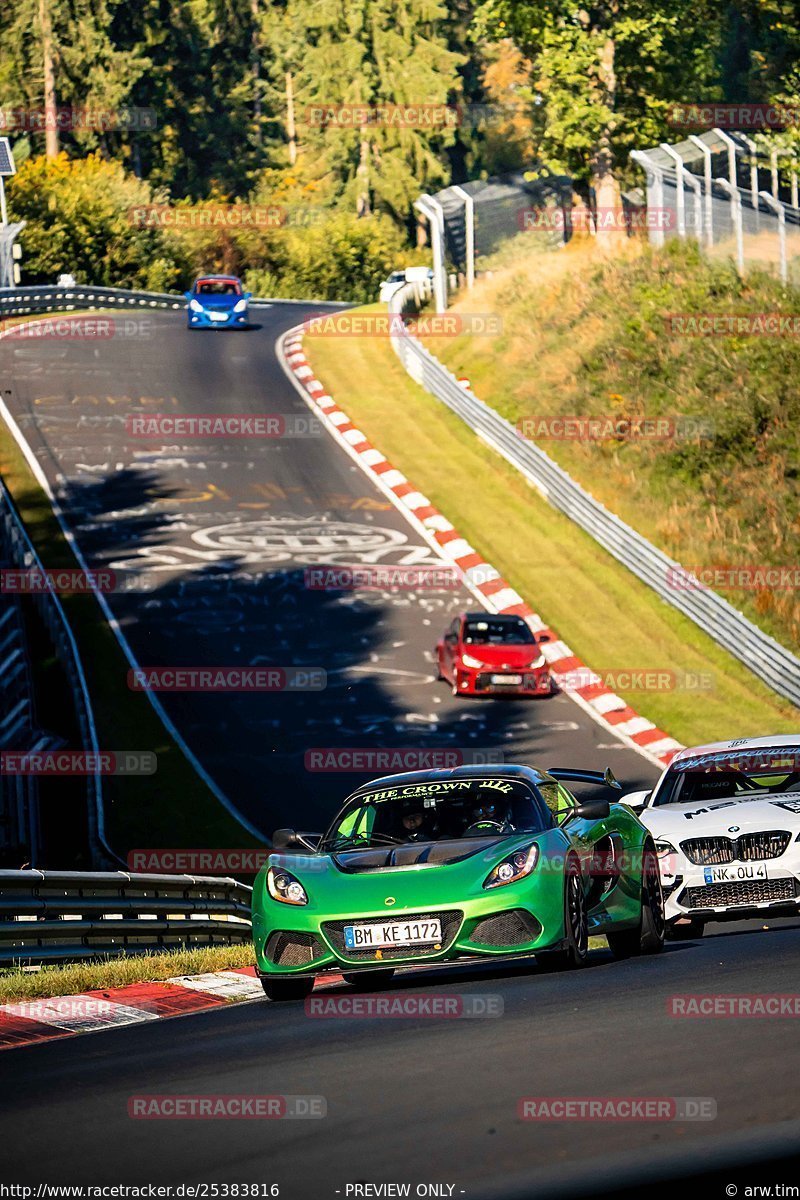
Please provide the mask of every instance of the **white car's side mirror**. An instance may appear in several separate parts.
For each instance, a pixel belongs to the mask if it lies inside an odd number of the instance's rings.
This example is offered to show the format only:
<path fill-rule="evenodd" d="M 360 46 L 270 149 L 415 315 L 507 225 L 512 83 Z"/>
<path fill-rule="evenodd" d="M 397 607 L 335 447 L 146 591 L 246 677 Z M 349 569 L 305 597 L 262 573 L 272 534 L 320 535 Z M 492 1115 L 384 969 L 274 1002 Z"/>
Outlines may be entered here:
<path fill-rule="evenodd" d="M 638 812 L 643 810 L 652 793 L 650 790 L 633 792 L 621 798 L 619 802 L 624 804 Z"/>

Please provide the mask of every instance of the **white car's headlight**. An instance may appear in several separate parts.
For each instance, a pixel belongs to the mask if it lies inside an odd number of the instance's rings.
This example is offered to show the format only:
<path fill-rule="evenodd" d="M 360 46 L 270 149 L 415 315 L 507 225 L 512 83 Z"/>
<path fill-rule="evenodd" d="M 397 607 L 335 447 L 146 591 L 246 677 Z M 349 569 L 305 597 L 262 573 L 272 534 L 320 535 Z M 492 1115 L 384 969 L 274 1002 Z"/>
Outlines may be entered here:
<path fill-rule="evenodd" d="M 495 867 L 490 873 L 484 882 L 483 887 L 489 889 L 515 882 L 530 874 L 537 862 L 539 853 L 537 844 L 533 844 L 529 847 L 515 851 Z"/>
<path fill-rule="evenodd" d="M 267 886 L 270 896 L 277 901 L 292 905 L 308 905 L 308 897 L 304 887 L 298 879 L 290 872 L 280 867 L 276 868 L 270 867 L 267 873 Z"/>
<path fill-rule="evenodd" d="M 234 307 L 234 312 L 242 312 L 246 310 L 247 304 L 247 300 L 243 297 Z"/>
<path fill-rule="evenodd" d="M 678 853 L 672 844 L 665 840 L 657 840 L 655 844 L 662 882 L 666 884 L 673 883 L 678 873 Z"/>
<path fill-rule="evenodd" d="M 463 665 L 472 669 L 479 669 L 483 667 L 484 663 L 472 656 L 464 652 L 461 659 Z"/>
<path fill-rule="evenodd" d="M 199 312 L 204 312 L 203 307 L 197 300 L 193 298 L 190 302 L 189 306 L 192 311 Z"/>

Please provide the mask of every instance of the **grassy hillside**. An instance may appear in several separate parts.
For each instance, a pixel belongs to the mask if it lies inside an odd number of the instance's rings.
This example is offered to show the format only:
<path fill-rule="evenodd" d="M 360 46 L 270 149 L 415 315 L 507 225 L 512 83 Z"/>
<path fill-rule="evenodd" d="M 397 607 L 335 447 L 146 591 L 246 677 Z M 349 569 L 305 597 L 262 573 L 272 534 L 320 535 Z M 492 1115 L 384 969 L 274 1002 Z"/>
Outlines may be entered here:
<path fill-rule="evenodd" d="M 622 567 L 571 521 L 551 508 L 523 478 L 452 413 L 412 381 L 404 371 L 386 338 L 306 336 L 305 351 L 320 380 L 354 421 L 381 450 L 459 529 L 587 663 L 596 669 L 648 668 L 673 671 L 684 685 L 665 690 L 619 689 L 631 706 L 677 738 L 690 744 L 730 737 L 791 731 L 797 726 L 797 710 L 761 684 L 756 677 Z"/>
<path fill-rule="evenodd" d="M 593 440 L 539 440 L 539 444 L 607 506 L 682 563 L 693 566 L 800 565 L 800 336 L 676 336 L 664 318 L 669 314 L 798 313 L 800 293 L 786 289 L 765 273 L 752 273 L 741 281 L 730 264 L 707 261 L 693 248 L 674 243 L 661 253 L 631 245 L 623 260 L 599 260 L 585 242 L 554 254 L 516 240 L 493 265 L 496 271 L 456 304 L 456 311 L 495 312 L 503 318 L 501 337 L 430 338 L 428 344 L 454 371 L 469 378 L 477 394 L 513 422 L 564 415 L 642 418 L 694 423 L 707 434 L 665 439 L 619 436 Z M 725 589 L 723 595 L 771 634 L 795 650 L 800 642 L 800 587 L 771 590 Z"/>

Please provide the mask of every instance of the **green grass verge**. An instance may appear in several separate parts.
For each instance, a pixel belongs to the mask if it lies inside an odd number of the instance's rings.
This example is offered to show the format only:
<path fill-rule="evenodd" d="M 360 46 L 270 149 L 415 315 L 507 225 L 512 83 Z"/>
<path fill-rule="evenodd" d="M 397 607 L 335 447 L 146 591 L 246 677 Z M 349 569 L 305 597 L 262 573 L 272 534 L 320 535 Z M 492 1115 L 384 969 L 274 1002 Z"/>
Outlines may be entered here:
<path fill-rule="evenodd" d="M 62 596 L 62 601 L 80 649 L 93 705 L 99 743 L 104 750 L 148 750 L 157 753 L 157 772 L 151 776 L 107 776 L 104 785 L 107 838 L 113 850 L 122 858 L 133 848 L 253 848 L 254 840 L 216 799 L 171 738 L 143 692 L 132 692 L 127 685 L 128 662 L 93 596 Z M 56 520 L 51 507 L 4 422 L 0 421 L 0 474 L 13 497 L 40 558 L 49 569 L 78 566 Z"/>
<path fill-rule="evenodd" d="M 495 273 L 457 300 L 453 311 L 494 312 L 503 319 L 502 333 L 496 338 L 470 336 L 430 339 L 429 346 L 456 374 L 468 376 L 477 395 L 511 422 L 564 415 L 654 419 L 703 424 L 710 435 L 663 440 L 621 436 L 579 441 L 541 440 L 541 446 L 599 500 L 676 560 L 689 566 L 787 566 L 797 570 L 800 559 L 800 344 L 798 336 L 687 336 L 667 317 L 686 314 L 747 315 L 782 313 L 795 319 L 800 293 L 757 268 L 740 278 L 730 262 L 709 260 L 693 245 L 672 242 L 660 253 L 634 242 L 619 259 L 602 259 L 583 241 L 554 254 L 518 237 L 491 264 Z M 790 649 L 800 645 L 800 588 L 728 589 L 721 594 L 759 626 Z"/>
<path fill-rule="evenodd" d="M 0 972 L 0 1004 L 82 993 L 86 991 L 114 988 L 140 983 L 163 981 L 176 976 L 189 975 L 253 965 L 255 961 L 253 948 L 250 944 L 242 946 L 214 946 L 64 965 L 47 965 L 36 971 L 13 969 Z"/>
<path fill-rule="evenodd" d="M 630 706 L 687 744 L 741 736 L 795 731 L 797 713 L 683 616 L 659 599 L 574 524 L 546 504 L 515 470 L 483 443 L 455 415 L 409 379 L 386 340 L 379 338 L 306 336 L 306 351 L 317 375 L 349 416 L 399 469 L 446 514 L 464 536 L 493 564 L 576 652 L 595 669 L 668 669 L 711 685 L 697 690 L 621 691 Z"/>

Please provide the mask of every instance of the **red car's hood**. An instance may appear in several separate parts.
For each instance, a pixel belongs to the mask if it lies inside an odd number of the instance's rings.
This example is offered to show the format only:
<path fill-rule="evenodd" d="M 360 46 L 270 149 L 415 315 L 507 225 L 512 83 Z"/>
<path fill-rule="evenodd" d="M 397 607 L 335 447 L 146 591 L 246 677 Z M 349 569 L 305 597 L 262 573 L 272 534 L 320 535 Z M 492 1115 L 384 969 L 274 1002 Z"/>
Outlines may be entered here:
<path fill-rule="evenodd" d="M 519 645 L 463 645 L 461 649 L 462 654 L 467 654 L 493 668 L 523 668 L 528 667 L 540 658 L 542 652 L 538 645 L 523 644 Z"/>

